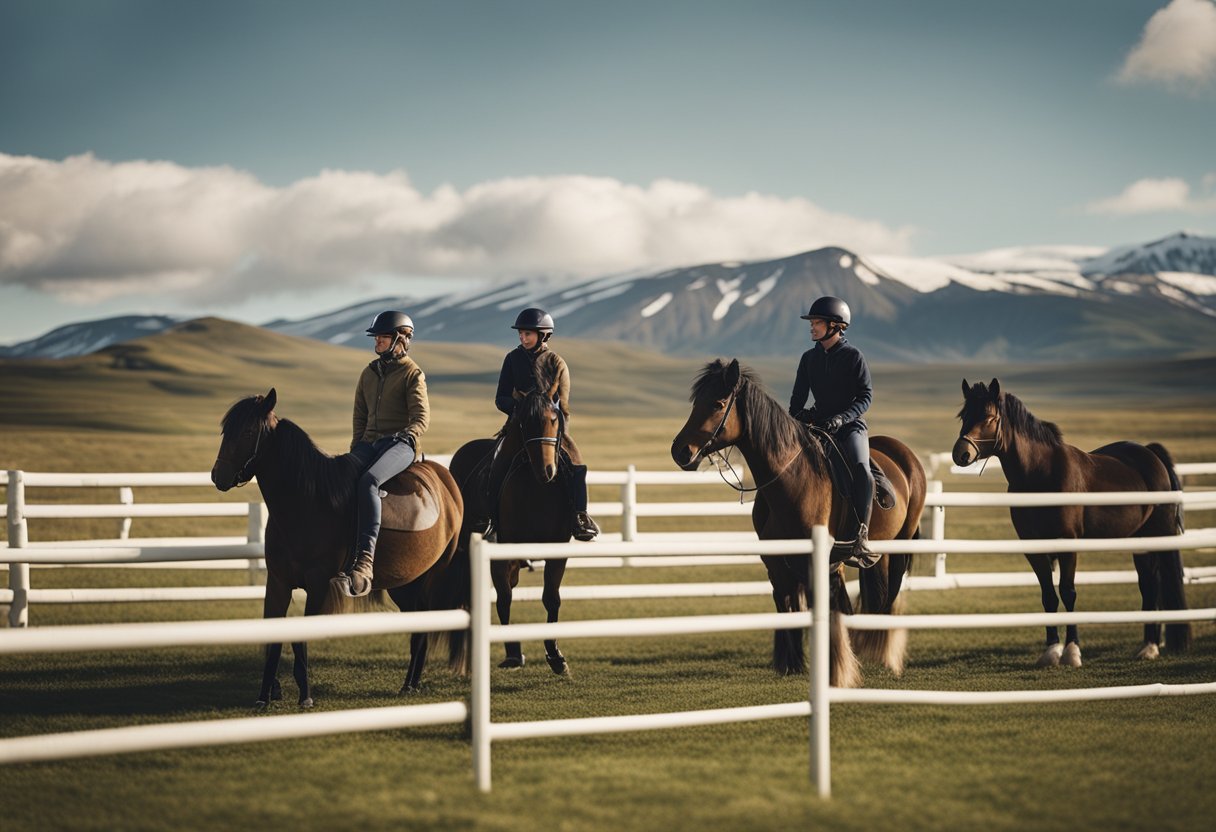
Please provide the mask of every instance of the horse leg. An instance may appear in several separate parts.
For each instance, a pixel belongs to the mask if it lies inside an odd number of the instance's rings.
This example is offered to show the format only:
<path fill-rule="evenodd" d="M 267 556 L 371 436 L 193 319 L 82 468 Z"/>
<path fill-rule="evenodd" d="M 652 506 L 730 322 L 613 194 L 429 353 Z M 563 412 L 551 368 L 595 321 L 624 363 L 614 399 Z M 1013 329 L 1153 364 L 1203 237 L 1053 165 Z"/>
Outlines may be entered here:
<path fill-rule="evenodd" d="M 494 561 L 491 565 L 491 576 L 493 585 L 496 591 L 496 607 L 500 624 L 505 625 L 510 624 L 510 613 L 512 597 L 512 572 L 517 578 L 519 566 L 517 562 Z M 504 644 L 506 656 L 498 666 L 502 668 L 520 668 L 524 666 L 525 659 L 519 642 L 509 642 Z"/>
<path fill-rule="evenodd" d="M 799 631 L 786 629 L 774 630 L 774 642 L 772 658 L 772 665 L 775 672 L 781 675 L 791 675 L 805 672 L 806 667 L 802 636 Z M 786 566 L 782 557 L 762 557 L 773 589 L 772 596 L 777 613 L 798 611 L 798 585 Z"/>
<path fill-rule="evenodd" d="M 294 659 L 293 666 L 293 675 L 297 684 L 299 695 L 299 707 L 303 709 L 312 708 L 314 703 L 310 690 L 307 644 L 303 642 L 293 642 L 292 646 Z M 325 601 L 328 585 L 327 580 L 323 579 L 307 589 L 304 614 L 308 616 L 319 614 Z"/>
<path fill-rule="evenodd" d="M 1060 571 L 1059 584 L 1059 594 L 1067 612 L 1074 612 L 1076 599 L 1075 579 L 1077 562 L 1077 553 L 1066 553 L 1059 556 Z M 1075 624 L 1066 625 L 1065 645 L 1061 659 L 1061 664 L 1072 667 L 1080 667 L 1082 664 L 1078 630 Z"/>
<path fill-rule="evenodd" d="M 1040 585 L 1042 605 L 1045 612 L 1054 613 L 1058 611 L 1059 601 L 1053 585 L 1052 556 L 1047 554 L 1025 555 L 1034 571 Z M 1046 648 L 1038 661 L 1038 667 L 1059 666 L 1063 650 L 1059 640 L 1058 628 L 1049 625 L 1046 629 Z"/>
<path fill-rule="evenodd" d="M 277 677 L 277 672 L 283 645 L 280 643 L 266 644 L 262 684 L 255 707 L 266 708 L 269 702 L 282 699 L 281 687 Z M 264 618 L 284 618 L 291 599 L 291 589 L 280 580 L 272 576 L 268 576 L 263 613 Z"/>
<path fill-rule="evenodd" d="M 430 635 L 422 633 L 414 633 L 410 639 L 410 657 L 406 674 L 398 693 L 403 695 L 416 693 L 421 690 L 420 681 L 426 661 Z M 387 590 L 389 595 L 400 611 L 415 611 L 422 608 L 419 581 L 408 585 Z"/>
<path fill-rule="evenodd" d="M 559 589 L 567 564 L 567 559 L 547 559 L 544 568 L 544 587 L 542 600 L 547 613 L 547 623 L 557 623 L 561 602 Z M 569 676 L 569 666 L 564 656 L 558 648 L 556 640 L 544 640 L 546 658 L 553 672 L 559 675 Z"/>
<path fill-rule="evenodd" d="M 1141 610 L 1146 611 L 1157 609 L 1157 601 L 1159 590 L 1158 576 L 1153 553 L 1135 553 L 1133 557 L 1138 577 L 1139 590 L 1142 598 Z M 1151 660 L 1159 657 L 1160 631 L 1159 622 L 1145 624 L 1143 642 L 1135 658 Z"/>

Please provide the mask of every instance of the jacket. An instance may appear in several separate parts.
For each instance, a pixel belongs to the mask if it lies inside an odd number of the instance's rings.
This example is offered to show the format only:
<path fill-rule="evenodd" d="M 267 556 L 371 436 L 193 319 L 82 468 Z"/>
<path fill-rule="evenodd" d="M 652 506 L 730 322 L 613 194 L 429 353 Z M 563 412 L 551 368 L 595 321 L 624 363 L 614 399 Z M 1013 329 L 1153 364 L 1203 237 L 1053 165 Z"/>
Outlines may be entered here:
<path fill-rule="evenodd" d="M 394 361 L 386 363 L 377 358 L 364 368 L 357 383 L 354 400 L 352 449 L 360 441 L 371 442 L 398 432 L 413 438 L 417 450 L 421 437 L 429 427 L 429 403 L 425 375 L 419 366 L 407 354 Z"/>
<path fill-rule="evenodd" d="M 817 422 L 840 414 L 845 425 L 857 421 L 863 428 L 867 426 L 862 418 L 872 402 L 872 381 L 866 360 L 859 350 L 843 339 L 827 351 L 819 344 L 801 355 L 789 408 L 790 415 L 795 415 L 806 406 L 808 392 L 813 396 Z"/>
<path fill-rule="evenodd" d="M 557 367 L 556 375 L 559 404 L 563 416 L 568 420 L 570 416 L 569 401 L 571 383 L 569 370 L 563 359 L 551 351 L 546 345 L 542 344 L 539 348 L 531 351 L 525 349 L 522 345 L 512 350 L 505 356 L 495 396 L 495 404 L 498 409 L 509 416 L 513 413 L 516 399 L 521 398 L 536 387 L 533 366 L 542 355 L 552 356 L 546 360 L 553 360 Z"/>

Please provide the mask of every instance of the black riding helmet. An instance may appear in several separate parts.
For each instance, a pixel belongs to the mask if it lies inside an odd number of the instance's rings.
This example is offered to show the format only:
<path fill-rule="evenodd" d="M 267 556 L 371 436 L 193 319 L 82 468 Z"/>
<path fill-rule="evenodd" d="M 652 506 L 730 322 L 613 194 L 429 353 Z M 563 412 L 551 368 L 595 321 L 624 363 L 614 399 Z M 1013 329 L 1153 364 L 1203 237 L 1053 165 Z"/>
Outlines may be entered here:
<path fill-rule="evenodd" d="M 849 306 L 842 299 L 832 296 L 824 296 L 816 300 L 811 306 L 807 314 L 799 317 L 805 320 L 809 320 L 813 318 L 819 318 L 840 324 L 842 329 L 847 328 L 851 321 L 851 314 Z"/>
<path fill-rule="evenodd" d="M 386 335 L 392 335 L 400 333 L 402 328 L 409 328 L 412 334 L 414 326 L 411 318 L 403 312 L 397 311 L 385 311 L 378 314 L 366 331 L 367 336 Z"/>
<path fill-rule="evenodd" d="M 381 361 L 387 363 L 397 359 L 401 355 L 408 352 L 409 342 L 413 335 L 414 326 L 411 318 L 403 312 L 397 311 L 385 311 L 378 314 L 366 331 L 367 336 L 393 336 L 393 342 L 383 352 L 378 354 Z M 402 352 L 396 352 L 399 345 Z"/>
<path fill-rule="evenodd" d="M 540 344 L 547 342 L 554 331 L 554 321 L 551 315 L 541 308 L 529 307 L 520 312 L 511 328 L 517 330 L 525 330 L 536 331 L 540 336 Z"/>

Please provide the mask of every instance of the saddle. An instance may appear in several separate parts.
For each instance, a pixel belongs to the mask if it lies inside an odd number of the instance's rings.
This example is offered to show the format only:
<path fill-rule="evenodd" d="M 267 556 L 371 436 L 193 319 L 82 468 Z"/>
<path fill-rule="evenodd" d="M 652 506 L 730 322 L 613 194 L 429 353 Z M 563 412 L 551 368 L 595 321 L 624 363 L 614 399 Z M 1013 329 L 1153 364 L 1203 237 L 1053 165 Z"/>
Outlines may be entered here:
<path fill-rule="evenodd" d="M 829 463 L 830 474 L 834 489 L 842 496 L 848 498 L 852 493 L 852 476 L 848 461 L 829 438 L 808 429 L 808 433 L 819 443 Z M 888 477 L 871 456 L 869 463 L 875 486 L 875 502 L 881 510 L 891 510 L 896 504 L 894 488 Z"/>
<path fill-rule="evenodd" d="M 383 484 L 381 491 L 381 529 L 408 532 L 424 531 L 433 527 L 440 518 L 441 504 L 438 493 L 443 487 L 429 467 L 415 463 Z"/>

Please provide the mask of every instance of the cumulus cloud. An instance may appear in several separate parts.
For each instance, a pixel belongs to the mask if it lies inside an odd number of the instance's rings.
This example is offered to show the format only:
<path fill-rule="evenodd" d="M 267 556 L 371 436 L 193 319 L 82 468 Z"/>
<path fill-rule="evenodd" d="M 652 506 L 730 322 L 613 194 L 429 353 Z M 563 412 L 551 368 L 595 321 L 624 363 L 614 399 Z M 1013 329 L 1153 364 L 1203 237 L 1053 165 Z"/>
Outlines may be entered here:
<path fill-rule="evenodd" d="M 729 259 L 742 260 L 778 256 L 834 243 L 870 253 L 906 253 L 913 232 L 824 210 L 806 199 L 753 194 L 723 198 L 696 184 L 661 179 L 643 187 L 601 177 L 575 176 L 514 178 L 484 182 L 462 191 L 446 186 L 424 195 L 405 174 L 328 171 L 281 188 L 268 186 L 246 173 L 225 167 L 187 168 L 168 162 L 107 162 L 88 154 L 57 161 L 0 154 L 0 280 L 76 300 L 94 300 L 159 290 L 211 303 L 237 302 L 255 295 L 326 288 L 376 275 L 480 277 L 581 276 Z"/>
<path fill-rule="evenodd" d="M 1192 195 L 1190 184 L 1179 178 L 1141 179 L 1126 187 L 1120 195 L 1090 202 L 1087 207 L 1089 213 L 1127 216 L 1131 215 L 1172 212 L 1199 214 L 1216 212 L 1216 199 L 1211 194 L 1211 183 L 1216 180 L 1216 174 L 1209 174 L 1203 178 L 1203 187 L 1208 193 L 1204 195 Z"/>
<path fill-rule="evenodd" d="M 1123 83 L 1157 82 L 1172 86 L 1185 85 L 1198 87 L 1216 78 L 1216 3 L 1211 0 L 1173 0 L 1167 7 L 1156 12 L 1148 21 L 1140 40 L 1128 55 L 1117 77 Z"/>

